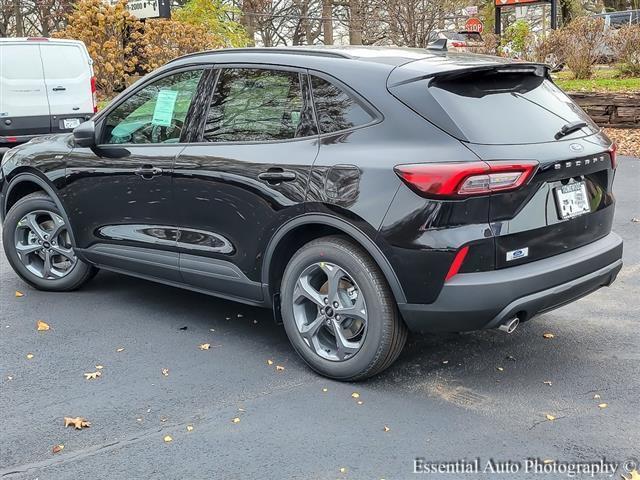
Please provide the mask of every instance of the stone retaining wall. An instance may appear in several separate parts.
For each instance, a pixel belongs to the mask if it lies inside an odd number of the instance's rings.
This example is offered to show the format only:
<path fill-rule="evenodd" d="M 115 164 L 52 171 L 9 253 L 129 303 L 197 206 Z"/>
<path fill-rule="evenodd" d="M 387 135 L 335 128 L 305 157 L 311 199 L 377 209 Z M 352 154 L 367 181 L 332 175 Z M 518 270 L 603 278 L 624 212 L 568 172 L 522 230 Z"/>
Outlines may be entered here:
<path fill-rule="evenodd" d="M 597 124 L 604 127 L 621 128 L 640 128 L 640 94 L 626 93 L 587 93 L 569 92 L 570 97 L 585 110 Z"/>

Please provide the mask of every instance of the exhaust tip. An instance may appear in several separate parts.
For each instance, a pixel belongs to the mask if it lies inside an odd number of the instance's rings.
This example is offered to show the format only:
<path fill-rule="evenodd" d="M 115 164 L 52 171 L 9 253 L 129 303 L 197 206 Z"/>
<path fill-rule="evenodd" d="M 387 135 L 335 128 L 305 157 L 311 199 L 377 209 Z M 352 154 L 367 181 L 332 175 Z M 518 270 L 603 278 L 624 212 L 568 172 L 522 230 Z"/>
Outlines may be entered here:
<path fill-rule="evenodd" d="M 498 328 L 499 330 L 509 334 L 513 333 L 519 325 L 520 321 L 518 317 L 511 318 L 513 319 L 508 320 L 501 324 Z"/>

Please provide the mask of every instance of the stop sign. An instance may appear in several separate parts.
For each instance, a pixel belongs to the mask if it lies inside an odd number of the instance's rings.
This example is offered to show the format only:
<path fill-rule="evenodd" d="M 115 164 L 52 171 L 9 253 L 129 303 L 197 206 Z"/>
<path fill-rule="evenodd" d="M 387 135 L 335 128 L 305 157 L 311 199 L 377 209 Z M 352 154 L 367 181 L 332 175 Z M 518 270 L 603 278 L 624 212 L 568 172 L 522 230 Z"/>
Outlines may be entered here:
<path fill-rule="evenodd" d="M 482 33 L 483 31 L 483 24 L 481 20 L 477 18 L 470 18 L 466 21 L 465 26 L 465 31 Z"/>

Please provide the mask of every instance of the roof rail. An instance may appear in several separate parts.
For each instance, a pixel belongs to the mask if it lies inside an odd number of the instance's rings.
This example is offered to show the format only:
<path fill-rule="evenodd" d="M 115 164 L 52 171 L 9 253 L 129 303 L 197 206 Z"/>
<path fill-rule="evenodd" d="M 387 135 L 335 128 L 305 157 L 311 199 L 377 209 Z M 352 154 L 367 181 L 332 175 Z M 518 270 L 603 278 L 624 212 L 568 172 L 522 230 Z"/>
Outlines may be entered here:
<path fill-rule="evenodd" d="M 217 50 L 209 50 L 192 53 L 177 57 L 169 62 L 170 63 L 187 58 L 200 56 L 209 54 L 213 54 L 252 53 L 259 53 L 264 54 L 269 53 L 274 54 L 278 54 L 282 53 L 287 54 L 300 55 L 317 56 L 348 59 L 353 58 L 345 53 L 330 50 L 326 50 L 319 48 L 291 48 L 269 47 L 248 47 L 244 48 L 228 48 Z"/>

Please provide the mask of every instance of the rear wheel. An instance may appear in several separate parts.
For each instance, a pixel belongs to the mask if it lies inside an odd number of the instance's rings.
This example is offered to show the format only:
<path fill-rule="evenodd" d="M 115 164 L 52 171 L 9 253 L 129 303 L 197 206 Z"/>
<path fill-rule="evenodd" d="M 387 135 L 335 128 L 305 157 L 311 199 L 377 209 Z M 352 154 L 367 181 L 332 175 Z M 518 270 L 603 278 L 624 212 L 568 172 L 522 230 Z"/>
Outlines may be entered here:
<path fill-rule="evenodd" d="M 77 258 L 72 245 L 68 226 L 54 201 L 44 193 L 36 192 L 21 199 L 9 210 L 3 225 L 3 246 L 8 260 L 16 273 L 26 282 L 39 289 L 51 291 L 68 291 L 78 288 L 95 274 L 96 269 Z"/>
<path fill-rule="evenodd" d="M 295 349 L 312 368 L 323 375 L 340 380 L 359 380 L 375 375 L 390 366 L 400 353 L 407 339 L 407 330 L 397 311 L 396 304 L 383 275 L 371 257 L 359 246 L 343 237 L 332 236 L 315 240 L 302 247 L 291 259 L 283 276 L 281 292 L 281 309 L 286 332 Z"/>

